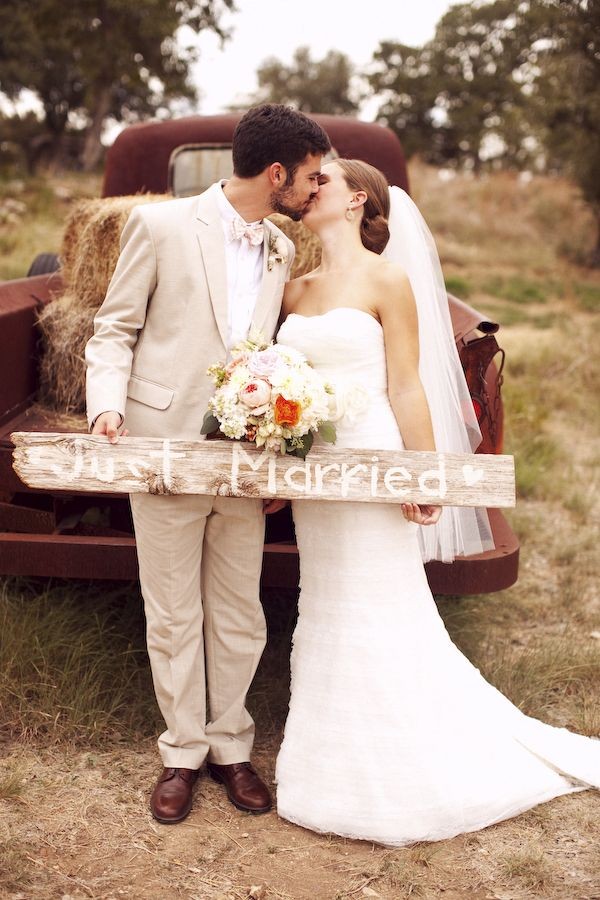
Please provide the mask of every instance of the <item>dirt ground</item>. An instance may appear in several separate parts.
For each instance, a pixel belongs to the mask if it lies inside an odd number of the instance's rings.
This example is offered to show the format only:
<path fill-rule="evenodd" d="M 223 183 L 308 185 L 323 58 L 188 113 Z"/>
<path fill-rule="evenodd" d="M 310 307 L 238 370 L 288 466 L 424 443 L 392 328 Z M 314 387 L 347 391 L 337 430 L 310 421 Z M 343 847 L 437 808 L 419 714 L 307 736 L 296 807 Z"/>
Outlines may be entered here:
<path fill-rule="evenodd" d="M 13 900 L 87 898 L 98 900 L 184 898 L 191 900 L 276 900 L 341 900 L 366 897 L 380 898 L 431 897 L 513 900 L 539 896 L 564 900 L 589 900 L 600 897 L 600 820 L 597 794 L 587 792 L 557 799 L 516 819 L 441 843 L 391 850 L 367 843 L 317 835 L 280 820 L 274 812 L 257 817 L 234 810 L 221 788 L 204 775 L 200 780 L 190 818 L 176 826 L 159 825 L 148 812 L 149 791 L 157 771 L 157 758 L 152 746 L 106 753 L 14 752 L 3 759 L 2 770 L 16 769 L 25 786 L 22 795 L 13 802 L 4 801 L 1 805 L 0 834 L 6 841 L 1 865 L 4 887 L 0 896 Z M 254 760 L 262 773 L 272 779 L 275 747 L 259 746 Z"/>

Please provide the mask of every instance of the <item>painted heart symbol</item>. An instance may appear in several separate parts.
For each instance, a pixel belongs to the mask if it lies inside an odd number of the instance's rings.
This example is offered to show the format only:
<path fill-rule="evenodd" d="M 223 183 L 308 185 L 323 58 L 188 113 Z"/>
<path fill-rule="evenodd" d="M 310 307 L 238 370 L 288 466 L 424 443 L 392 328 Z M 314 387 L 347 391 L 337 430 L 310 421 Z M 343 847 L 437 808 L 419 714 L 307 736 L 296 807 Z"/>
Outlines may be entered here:
<path fill-rule="evenodd" d="M 464 479 L 466 486 L 472 486 L 484 478 L 484 471 L 480 469 L 476 469 L 471 465 L 463 465 L 462 470 Z"/>

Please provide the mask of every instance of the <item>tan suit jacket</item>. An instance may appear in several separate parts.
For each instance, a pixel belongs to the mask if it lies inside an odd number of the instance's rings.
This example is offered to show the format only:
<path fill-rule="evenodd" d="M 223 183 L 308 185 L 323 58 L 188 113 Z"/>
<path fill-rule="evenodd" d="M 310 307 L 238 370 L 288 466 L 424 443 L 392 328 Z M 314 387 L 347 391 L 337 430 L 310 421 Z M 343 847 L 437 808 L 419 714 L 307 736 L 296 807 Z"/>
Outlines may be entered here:
<path fill-rule="evenodd" d="M 208 365 L 226 358 L 228 301 L 223 226 L 216 199 L 221 186 L 217 183 L 199 196 L 134 207 L 121 236 L 121 253 L 106 296 L 94 320 L 94 335 L 86 346 L 87 380 L 87 411 L 90 424 L 102 411 L 115 410 L 124 415 L 131 435 L 192 439 L 199 439 L 203 417 L 215 387 L 205 373 Z M 252 322 L 270 340 L 277 325 L 285 281 L 289 278 L 294 252 L 293 243 L 271 222 L 266 219 L 263 252 L 263 279 Z M 268 267 L 269 247 L 276 241 L 287 248 L 287 260 Z"/>

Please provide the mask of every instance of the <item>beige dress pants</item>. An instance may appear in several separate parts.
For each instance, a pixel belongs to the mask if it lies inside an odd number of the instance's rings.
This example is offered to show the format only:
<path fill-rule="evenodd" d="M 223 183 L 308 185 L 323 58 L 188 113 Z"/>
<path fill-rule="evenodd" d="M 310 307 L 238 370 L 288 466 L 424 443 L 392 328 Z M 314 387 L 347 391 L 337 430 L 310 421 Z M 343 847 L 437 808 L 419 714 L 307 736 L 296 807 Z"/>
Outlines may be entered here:
<path fill-rule="evenodd" d="M 223 765 L 249 760 L 254 736 L 254 723 L 245 706 L 246 696 L 266 642 L 266 626 L 258 591 L 264 538 L 264 518 L 261 500 L 206 496 L 130 494 L 138 554 L 141 588 L 145 603 L 148 650 L 157 700 L 167 727 L 157 742 L 165 766 L 198 769 L 205 759 Z"/>

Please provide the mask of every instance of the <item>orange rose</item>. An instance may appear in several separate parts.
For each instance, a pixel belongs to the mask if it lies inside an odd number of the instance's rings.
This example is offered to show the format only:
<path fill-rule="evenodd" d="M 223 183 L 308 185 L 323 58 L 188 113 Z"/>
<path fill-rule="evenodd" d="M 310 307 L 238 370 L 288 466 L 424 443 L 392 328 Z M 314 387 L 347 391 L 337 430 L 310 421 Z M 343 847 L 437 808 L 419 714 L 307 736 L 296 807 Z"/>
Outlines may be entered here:
<path fill-rule="evenodd" d="M 278 395 L 275 403 L 274 416 L 276 424 L 286 426 L 296 426 L 300 420 L 301 408 L 300 402 L 286 400 L 282 395 Z"/>

